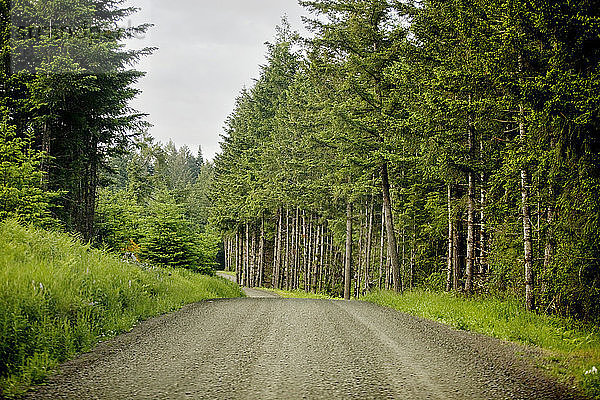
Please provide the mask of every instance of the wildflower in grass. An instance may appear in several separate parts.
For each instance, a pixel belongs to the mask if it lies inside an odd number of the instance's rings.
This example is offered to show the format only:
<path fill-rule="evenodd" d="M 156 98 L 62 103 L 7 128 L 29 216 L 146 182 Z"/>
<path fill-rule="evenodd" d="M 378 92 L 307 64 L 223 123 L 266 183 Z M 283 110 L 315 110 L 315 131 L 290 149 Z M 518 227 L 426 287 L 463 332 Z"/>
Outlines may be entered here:
<path fill-rule="evenodd" d="M 594 374 L 594 375 L 598 374 L 598 371 L 596 367 L 594 366 L 589 370 L 584 372 L 584 375 L 590 375 Z"/>

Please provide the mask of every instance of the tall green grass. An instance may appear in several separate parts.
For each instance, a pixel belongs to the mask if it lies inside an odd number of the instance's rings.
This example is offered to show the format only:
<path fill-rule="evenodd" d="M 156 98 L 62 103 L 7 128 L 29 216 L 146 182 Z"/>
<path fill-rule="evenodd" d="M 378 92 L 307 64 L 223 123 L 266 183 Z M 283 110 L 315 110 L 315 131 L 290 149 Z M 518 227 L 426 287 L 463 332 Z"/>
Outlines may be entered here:
<path fill-rule="evenodd" d="M 0 393 L 8 397 L 20 393 L 32 384 L 39 383 L 59 363 L 89 349 L 101 340 L 129 330 L 140 320 L 179 308 L 186 304 L 210 298 L 235 297 L 244 296 L 238 286 L 223 279 L 198 275 L 184 270 L 142 267 L 135 264 L 125 263 L 113 256 L 92 248 L 64 233 L 53 233 L 31 228 L 26 228 L 13 221 L 0 223 Z"/>
<path fill-rule="evenodd" d="M 362 300 L 393 308 L 412 315 L 441 322 L 459 329 L 482 333 L 499 339 L 531 345 L 547 350 L 548 354 L 543 366 L 565 380 L 574 381 L 589 395 L 600 399 L 600 375 L 594 372 L 594 367 L 600 371 L 600 331 L 597 327 L 585 325 L 570 319 L 533 313 L 526 310 L 518 301 L 487 298 L 470 299 L 446 293 L 429 292 L 423 291 L 407 292 L 402 295 L 387 291 L 378 291 L 366 295 Z"/>

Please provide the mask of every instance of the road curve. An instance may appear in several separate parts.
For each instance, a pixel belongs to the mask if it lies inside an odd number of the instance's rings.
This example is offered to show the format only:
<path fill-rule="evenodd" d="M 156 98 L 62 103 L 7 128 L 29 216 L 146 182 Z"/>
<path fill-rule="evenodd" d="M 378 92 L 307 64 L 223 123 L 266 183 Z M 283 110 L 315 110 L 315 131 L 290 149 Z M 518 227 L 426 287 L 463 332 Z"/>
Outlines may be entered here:
<path fill-rule="evenodd" d="M 279 298 L 280 296 L 275 293 L 268 291 L 260 289 L 254 288 L 242 287 L 243 292 L 247 297 L 254 298 Z M 237 280 L 236 277 L 222 272 L 216 272 L 217 276 L 218 276 L 236 283 Z"/>
<path fill-rule="evenodd" d="M 419 399 L 564 399 L 578 398 L 545 376 L 532 365 L 537 354 L 531 350 L 478 335 L 455 330 L 435 322 L 414 318 L 392 310 L 361 302 L 295 299 L 247 298 L 209 301 L 187 306 L 183 310 L 141 323 L 132 332 L 100 345 L 96 350 L 64 365 L 61 374 L 53 377 L 48 384 L 27 395 L 27 399 Z"/>

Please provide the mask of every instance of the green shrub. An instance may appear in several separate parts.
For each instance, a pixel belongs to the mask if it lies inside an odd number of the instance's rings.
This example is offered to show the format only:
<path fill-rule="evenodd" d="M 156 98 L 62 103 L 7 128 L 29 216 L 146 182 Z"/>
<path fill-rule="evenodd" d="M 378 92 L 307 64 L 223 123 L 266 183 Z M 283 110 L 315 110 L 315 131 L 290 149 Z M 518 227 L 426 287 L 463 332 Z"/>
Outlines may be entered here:
<path fill-rule="evenodd" d="M 42 153 L 31 148 L 32 139 L 16 137 L 14 127 L 8 125 L 0 109 L 0 221 L 10 218 L 45 226 L 56 225 L 57 221 L 51 217 L 50 210 L 51 203 L 59 194 L 42 188 L 43 175 L 39 168 L 43 155 Z"/>
<path fill-rule="evenodd" d="M 184 215 L 184 211 L 168 193 L 160 193 L 156 200 L 150 202 L 148 214 L 145 218 L 145 227 L 144 234 L 141 244 L 141 256 L 143 260 L 156 265 L 188 269 L 203 273 L 213 274 L 214 265 L 203 264 L 198 241 Z"/>

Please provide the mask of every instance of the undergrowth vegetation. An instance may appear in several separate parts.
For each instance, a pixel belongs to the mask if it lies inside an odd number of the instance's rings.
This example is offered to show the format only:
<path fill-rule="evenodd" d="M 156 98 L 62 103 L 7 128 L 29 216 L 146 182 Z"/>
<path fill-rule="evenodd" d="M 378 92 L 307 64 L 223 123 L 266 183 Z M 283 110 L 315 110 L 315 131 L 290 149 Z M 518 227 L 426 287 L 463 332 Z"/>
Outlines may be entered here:
<path fill-rule="evenodd" d="M 423 291 L 407 292 L 402 295 L 387 291 L 377 291 L 366 295 L 362 300 L 393 308 L 412 315 L 441 322 L 459 329 L 482 333 L 499 339 L 517 342 L 538 347 L 549 351 L 543 367 L 566 380 L 573 380 L 589 395 L 595 398 L 600 398 L 600 375 L 597 370 L 600 366 L 600 332 L 597 327 L 590 326 L 570 319 L 538 314 L 527 311 L 518 300 L 485 298 L 468 299 L 453 294 Z"/>
<path fill-rule="evenodd" d="M 0 393 L 10 396 L 20 393 L 30 385 L 40 382 L 59 363 L 90 349 L 99 341 L 129 330 L 140 320 L 179 308 L 183 305 L 209 298 L 238 297 L 243 296 L 238 286 L 223 279 L 200 275 L 181 269 L 156 268 L 123 262 L 116 257 L 90 247 L 66 234 L 22 227 L 16 221 L 0 222 Z"/>

